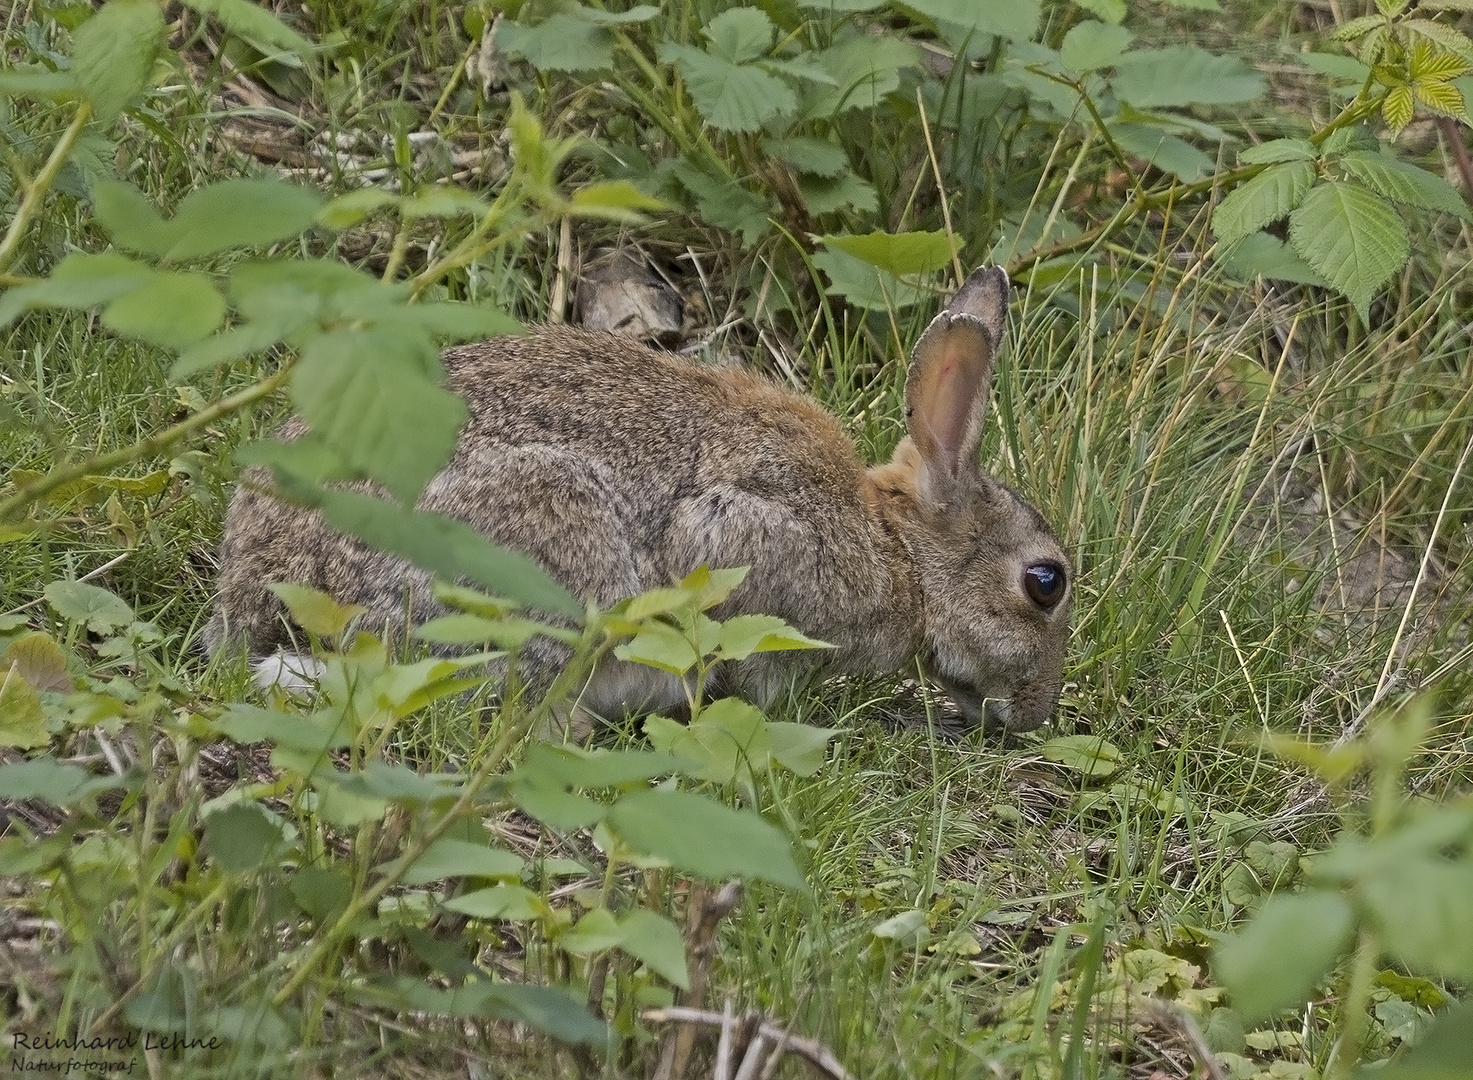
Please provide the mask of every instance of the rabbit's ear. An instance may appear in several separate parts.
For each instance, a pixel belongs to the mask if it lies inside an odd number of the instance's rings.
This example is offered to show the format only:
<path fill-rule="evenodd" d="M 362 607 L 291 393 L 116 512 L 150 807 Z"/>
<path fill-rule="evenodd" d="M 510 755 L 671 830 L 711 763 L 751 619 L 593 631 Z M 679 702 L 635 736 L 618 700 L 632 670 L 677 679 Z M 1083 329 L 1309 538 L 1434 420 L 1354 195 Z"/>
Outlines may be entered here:
<path fill-rule="evenodd" d="M 1000 269 L 986 268 L 975 271 L 948 305 L 929 325 L 916 347 L 905 391 L 907 429 L 925 464 L 922 489 L 928 497 L 943 503 L 960 477 L 980 470 L 977 459 L 994 360 L 1005 323 L 1008 279 Z"/>
<path fill-rule="evenodd" d="M 946 312 L 969 315 L 981 321 L 991 340 L 995 353 L 1004 336 L 1009 295 L 1009 281 L 1006 271 L 999 267 L 984 266 L 975 270 L 944 308 Z"/>

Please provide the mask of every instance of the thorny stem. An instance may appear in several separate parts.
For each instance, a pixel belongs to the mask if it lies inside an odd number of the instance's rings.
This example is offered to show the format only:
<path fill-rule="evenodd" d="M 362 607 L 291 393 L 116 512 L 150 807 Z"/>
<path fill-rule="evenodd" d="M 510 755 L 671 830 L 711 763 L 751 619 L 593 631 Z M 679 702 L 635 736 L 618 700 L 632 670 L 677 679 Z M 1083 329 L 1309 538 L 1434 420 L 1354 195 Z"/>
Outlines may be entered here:
<path fill-rule="evenodd" d="M 0 522 L 12 517 L 19 511 L 65 485 L 84 476 L 115 467 L 159 452 L 198 430 L 246 406 L 269 396 L 287 382 L 293 368 L 288 364 L 273 375 L 235 394 L 221 400 L 181 422 L 149 437 L 110 453 L 87 458 L 69 465 L 58 467 L 17 490 L 14 494 L 0 502 Z"/>
<path fill-rule="evenodd" d="M 0 246 L 0 272 L 7 271 L 17 255 L 21 241 L 56 177 L 69 158 L 71 150 L 91 117 L 92 109 L 90 102 L 83 101 L 37 176 L 27 185 L 25 194 Z"/>

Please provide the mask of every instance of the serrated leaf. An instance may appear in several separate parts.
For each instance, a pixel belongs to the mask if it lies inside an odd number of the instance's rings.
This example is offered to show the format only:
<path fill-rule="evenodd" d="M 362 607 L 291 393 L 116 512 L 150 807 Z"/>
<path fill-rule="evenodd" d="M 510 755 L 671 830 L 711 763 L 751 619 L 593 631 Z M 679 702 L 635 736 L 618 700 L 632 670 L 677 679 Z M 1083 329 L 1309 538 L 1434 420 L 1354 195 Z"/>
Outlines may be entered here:
<path fill-rule="evenodd" d="M 613 34 L 603 27 L 565 12 L 558 12 L 532 27 L 505 21 L 497 31 L 497 45 L 509 53 L 523 57 L 540 71 L 578 72 L 607 69 L 613 66 Z"/>
<path fill-rule="evenodd" d="M 1134 34 L 1122 26 L 1090 20 L 1086 20 L 1077 24 L 1067 32 L 1060 47 L 1060 59 L 1066 68 L 1083 73 L 1114 65 L 1134 39 Z"/>
<path fill-rule="evenodd" d="M 1425 209 L 1454 214 L 1466 220 L 1473 218 L 1463 197 L 1441 177 L 1419 167 L 1382 153 L 1363 151 L 1353 151 L 1342 156 L 1338 163 L 1343 170 L 1368 187 L 1393 201 Z"/>
<path fill-rule="evenodd" d="M 1357 1080 L 1374 1077 L 1390 1080 L 1469 1080 L 1469 1051 L 1473 1046 L 1473 1005 L 1459 1003 L 1452 1006 L 1433 1020 L 1414 1046 L 1374 1072 L 1364 1069 L 1356 1074 Z"/>
<path fill-rule="evenodd" d="M 1410 87 L 1404 84 L 1393 87 L 1384 98 L 1382 106 L 1382 115 L 1393 134 L 1399 133 L 1414 117 L 1414 97 Z"/>
<path fill-rule="evenodd" d="M 313 52 L 313 44 L 277 18 L 270 9 L 250 0 L 183 0 L 184 5 L 220 21 L 229 31 L 250 42 L 273 47 L 305 58 Z"/>
<path fill-rule="evenodd" d="M 1192 182 L 1210 173 L 1215 162 L 1197 147 L 1155 125 L 1116 122 L 1110 125 L 1110 134 L 1127 153 L 1185 182 Z"/>
<path fill-rule="evenodd" d="M 734 876 L 756 878 L 794 889 L 805 889 L 804 879 L 793 858 L 787 837 L 755 813 L 735 811 L 708 798 L 684 792 L 652 790 L 626 795 L 613 806 L 606 823 L 635 851 L 660 857 L 690 873 L 713 879 Z"/>
<path fill-rule="evenodd" d="M 831 648 L 829 644 L 806 636 L 775 616 L 755 615 L 739 615 L 726 620 L 720 627 L 718 654 L 721 659 L 742 660 L 757 652 L 797 649 Z"/>
<path fill-rule="evenodd" d="M 1376 15 L 1365 15 L 1356 17 L 1331 30 L 1329 37 L 1331 41 L 1344 42 L 1353 41 L 1363 36 L 1373 29 L 1384 27 L 1385 19 Z"/>
<path fill-rule="evenodd" d="M 813 265 L 828 276 L 830 283 L 828 292 L 842 296 L 855 306 L 878 310 L 899 309 L 911 306 L 929 298 L 929 294 L 917 287 L 902 282 L 892 274 L 840 250 L 829 250 L 812 255 Z"/>
<path fill-rule="evenodd" d="M 847 154 L 843 147 L 830 141 L 811 137 L 796 136 L 782 139 L 764 139 L 762 145 L 764 152 L 786 162 L 800 172 L 824 178 L 838 177 L 850 169 Z"/>
<path fill-rule="evenodd" d="M 1133 51 L 1121 57 L 1113 84 L 1116 95 L 1139 109 L 1206 104 L 1229 104 L 1254 100 L 1263 94 L 1266 87 L 1263 77 L 1236 56 L 1212 54 L 1192 46 L 1170 46 L 1165 48 Z"/>
<path fill-rule="evenodd" d="M 49 605 L 62 617 L 74 622 L 84 623 L 93 631 L 100 634 L 117 627 L 127 625 L 135 621 L 135 614 L 128 604 L 108 590 L 79 581 L 68 580 L 51 582 L 42 591 Z"/>
<path fill-rule="evenodd" d="M 6 291 L 0 299 L 0 326 L 7 324 L 27 309 L 45 307 L 84 309 L 110 301 L 142 287 L 152 279 L 154 271 L 146 265 L 115 252 L 93 254 L 74 252 L 65 257 L 46 280 Z"/>
<path fill-rule="evenodd" d="M 1014 41 L 1029 41 L 1037 31 L 1041 8 L 1040 0 L 989 0 L 985 3 L 978 3 L 974 0 L 907 0 L 904 5 L 933 20 L 947 33 L 948 41 L 956 47 L 980 34 L 996 35 Z"/>
<path fill-rule="evenodd" d="M 1264 232 L 1255 232 L 1228 246 L 1220 255 L 1228 272 L 1239 278 L 1249 280 L 1260 277 L 1322 287 L 1326 285 L 1325 280 L 1297 255 L 1288 244 L 1276 237 Z"/>
<path fill-rule="evenodd" d="M 734 64 L 742 64 L 762 56 L 771 46 L 775 28 L 767 14 L 757 8 L 737 7 L 723 12 L 711 20 L 703 29 L 703 34 L 710 42 L 710 54 L 724 58 Z"/>
<path fill-rule="evenodd" d="M 1453 27 L 1427 19 L 1411 18 L 1399 21 L 1398 27 L 1404 34 L 1421 39 L 1430 45 L 1437 51 L 1444 51 L 1453 54 L 1473 66 L 1473 40 Z"/>
<path fill-rule="evenodd" d="M 651 970 L 679 988 L 689 989 L 684 943 L 680 930 L 668 919 L 658 913 L 642 908 L 636 908 L 621 918 L 619 948 L 643 963 Z"/>
<path fill-rule="evenodd" d="M 848 207 L 861 214 L 875 213 L 879 207 L 876 189 L 868 182 L 848 172 L 830 180 L 814 176 L 800 176 L 798 180 L 799 191 L 810 214 L 818 216 Z"/>
<path fill-rule="evenodd" d="M 744 244 L 751 245 L 761 238 L 769 227 L 768 204 L 764 198 L 749 191 L 728 177 L 716 177 L 681 159 L 672 170 L 682 185 L 694 195 L 698 212 L 710 224 L 740 234 Z"/>
<path fill-rule="evenodd" d="M 181 202 L 167 227 L 173 241 L 161 255 L 171 261 L 187 260 L 232 249 L 263 247 L 297 235 L 311 227 L 326 201 L 320 193 L 307 187 L 270 179 L 231 179 L 193 191 Z"/>
<path fill-rule="evenodd" d="M 816 238 L 827 247 L 843 252 L 894 275 L 915 274 L 937 270 L 949 264 L 952 254 L 950 238 L 943 231 L 892 234 L 879 231 L 862 235 L 827 235 Z"/>
<path fill-rule="evenodd" d="M 1272 166 L 1242 184 L 1226 195 L 1213 213 L 1212 222 L 1213 231 L 1222 242 L 1231 243 L 1286 216 L 1298 207 L 1313 184 L 1316 176 L 1313 162 L 1296 160 Z"/>
<path fill-rule="evenodd" d="M 1089 735 L 1073 735 L 1051 738 L 1041 745 L 1040 751 L 1045 759 L 1059 764 L 1086 777 L 1097 778 L 1111 775 L 1119 769 L 1124 757 L 1116 746 L 1102 738 Z"/>
<path fill-rule="evenodd" d="M 318 437 L 341 452 L 352 465 L 383 484 L 404 503 L 413 503 L 428 480 L 447 463 L 467 414 L 464 402 L 438 384 L 442 373 L 437 351 L 426 337 L 381 327 L 341 330 L 312 337 L 304 347 L 291 386 L 293 403 Z"/>
<path fill-rule="evenodd" d="M 111 0 L 74 32 L 71 74 L 93 106 L 96 118 L 105 123 L 111 121 L 143 91 L 152 72 L 155 57 L 163 42 L 165 25 L 159 5 L 153 0 Z"/>
<path fill-rule="evenodd" d="M 1312 161 L 1317 158 L 1318 152 L 1313 144 L 1307 140 L 1294 138 L 1283 138 L 1271 140 L 1245 149 L 1238 154 L 1240 164 L 1272 164 L 1301 161 Z"/>
<path fill-rule="evenodd" d="M 1290 241 L 1297 253 L 1335 288 L 1346 295 L 1363 319 L 1368 322 L 1370 296 L 1405 264 L 1409 251 L 1407 228 L 1399 215 L 1374 193 L 1354 182 L 1326 182 L 1313 187 L 1290 217 Z"/>
<path fill-rule="evenodd" d="M 1213 968 L 1232 996 L 1235 1008 L 1248 1023 L 1303 1003 L 1349 945 L 1353 936 L 1354 913 L 1349 902 L 1337 893 L 1318 891 L 1270 897 L 1246 928 L 1218 945 Z"/>
<path fill-rule="evenodd" d="M 682 675 L 693 667 L 699 658 L 695 650 L 683 632 L 665 623 L 651 622 L 630 641 L 615 647 L 614 654 L 619 659 L 656 668 L 674 675 Z"/>
<path fill-rule="evenodd" d="M 69 670 L 66 653 L 50 634 L 34 630 L 15 639 L 0 653 L 0 679 L 22 678 L 35 689 L 63 693 L 73 691 L 75 685 Z"/>
<path fill-rule="evenodd" d="M 1434 111 L 1467 121 L 1468 117 L 1465 100 L 1460 88 L 1445 82 L 1419 82 L 1413 84 L 1413 91 L 1418 100 Z"/>
<path fill-rule="evenodd" d="M 101 313 L 101 323 L 115 333 L 169 349 L 183 349 L 211 335 L 223 322 L 227 307 L 225 299 L 208 276 L 196 273 L 156 272 L 147 282 L 108 303 Z"/>
<path fill-rule="evenodd" d="M 802 114 L 807 118 L 824 118 L 853 109 L 874 109 L 882 106 L 883 100 L 900 86 L 900 71 L 920 66 L 920 55 L 915 45 L 903 39 L 890 36 L 879 37 L 852 31 L 827 48 L 812 54 L 810 58 L 834 78 L 835 86 L 811 86 L 805 89 Z"/>
<path fill-rule="evenodd" d="M 777 116 L 791 114 L 797 108 L 797 98 L 787 83 L 756 66 L 734 64 L 730 60 L 687 46 L 663 43 L 657 51 L 662 62 L 675 64 L 681 71 L 686 87 L 703 119 L 718 131 L 749 132 L 758 130 L 769 120 Z"/>

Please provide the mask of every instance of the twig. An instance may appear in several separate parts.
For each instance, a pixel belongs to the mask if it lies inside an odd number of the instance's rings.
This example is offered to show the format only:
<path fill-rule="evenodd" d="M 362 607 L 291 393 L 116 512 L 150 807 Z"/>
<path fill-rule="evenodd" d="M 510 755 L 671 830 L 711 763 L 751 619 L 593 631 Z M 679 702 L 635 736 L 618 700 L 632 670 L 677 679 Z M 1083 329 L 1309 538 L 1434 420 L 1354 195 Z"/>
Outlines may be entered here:
<path fill-rule="evenodd" d="M 1452 154 L 1462 180 L 1464 199 L 1473 199 L 1473 164 L 1463 139 L 1461 130 L 1456 120 L 1450 117 L 1438 116 L 1437 123 L 1444 140 Z"/>
<path fill-rule="evenodd" d="M 833 1080 L 852 1080 L 851 1076 L 830 1050 L 816 1041 L 791 1035 L 771 1021 L 762 1021 L 757 1034 L 778 1044 L 777 1051 L 796 1053 Z M 682 1030 L 691 1030 L 694 1025 L 720 1027 L 725 1021 L 724 1014 L 707 1010 L 678 1006 L 672 1006 L 662 1009 L 648 1010 L 641 1014 L 645 1021 L 653 1023 L 674 1023 L 683 1025 Z"/>
<path fill-rule="evenodd" d="M 46 194 L 67 160 L 73 147 L 91 117 L 92 109 L 90 102 L 82 101 L 75 115 L 40 171 L 27 187 L 23 198 L 0 246 L 0 271 L 8 270 L 18 251 L 20 242 Z"/>
<path fill-rule="evenodd" d="M 732 880 L 713 896 L 705 886 L 699 883 L 692 884 L 688 900 L 687 924 L 685 933 L 689 963 L 689 987 L 681 995 L 682 1004 L 690 1011 L 696 1011 L 704 999 L 715 948 L 715 935 L 721 919 L 733 909 L 741 896 L 742 886 L 740 880 Z M 694 1029 L 680 1026 L 667 1036 L 660 1063 L 655 1074 L 655 1080 L 683 1080 L 695 1038 Z"/>
<path fill-rule="evenodd" d="M 215 421 L 245 406 L 272 394 L 286 382 L 291 372 L 290 364 L 270 377 L 214 404 L 164 431 L 111 453 L 85 459 L 72 465 L 56 468 L 19 489 L 11 496 L 0 502 L 0 521 L 4 521 L 20 510 L 73 480 L 154 454 Z"/>

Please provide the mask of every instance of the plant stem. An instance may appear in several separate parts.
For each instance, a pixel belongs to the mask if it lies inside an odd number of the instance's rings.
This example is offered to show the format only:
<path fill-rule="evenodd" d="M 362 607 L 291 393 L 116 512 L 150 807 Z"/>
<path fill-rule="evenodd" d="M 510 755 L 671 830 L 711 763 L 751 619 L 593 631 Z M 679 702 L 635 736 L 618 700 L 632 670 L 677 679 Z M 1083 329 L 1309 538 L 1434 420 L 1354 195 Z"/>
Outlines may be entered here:
<path fill-rule="evenodd" d="M 7 272 L 18 253 L 20 242 L 56 177 L 68 159 L 74 145 L 91 117 L 92 109 L 90 102 L 82 101 L 70 124 L 55 146 L 43 167 L 27 187 L 20 205 L 0 245 L 0 272 Z"/>
<path fill-rule="evenodd" d="M 272 1007 L 281 1007 L 293 997 L 323 960 L 349 935 L 357 919 L 375 906 L 378 902 L 446 831 L 470 809 L 485 784 L 502 765 L 512 749 L 546 720 L 555 704 L 569 698 L 603 648 L 597 639 L 604 633 L 597 620 L 590 617 L 573 656 L 556 678 L 537 706 L 518 722 L 508 723 L 480 766 L 468 781 L 457 801 L 393 862 L 370 888 L 355 896 L 330 927 L 318 937 L 298 968 L 272 1000 Z"/>
<path fill-rule="evenodd" d="M 1361 1055 L 1368 1028 L 1368 1008 L 1373 981 L 1377 972 L 1379 945 L 1373 933 L 1368 928 L 1361 928 L 1351 971 L 1341 1005 L 1342 1027 L 1324 1074 L 1326 1080 L 1348 1080 Z"/>
<path fill-rule="evenodd" d="M 74 480 L 157 453 L 213 422 L 248 405 L 271 395 L 289 379 L 292 368 L 289 363 L 273 375 L 235 394 L 221 400 L 170 428 L 118 450 L 55 468 L 43 476 L 20 488 L 12 495 L 0 502 L 0 522 L 13 517 L 21 510 Z"/>

